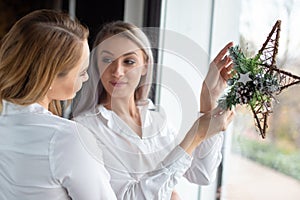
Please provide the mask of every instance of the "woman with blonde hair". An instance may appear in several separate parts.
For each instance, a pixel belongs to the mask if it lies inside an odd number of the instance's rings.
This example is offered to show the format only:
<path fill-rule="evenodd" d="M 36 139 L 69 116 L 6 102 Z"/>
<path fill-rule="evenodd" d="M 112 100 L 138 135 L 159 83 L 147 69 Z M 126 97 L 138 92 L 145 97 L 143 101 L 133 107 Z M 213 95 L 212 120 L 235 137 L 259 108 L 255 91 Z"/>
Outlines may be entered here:
<path fill-rule="evenodd" d="M 39 200 L 65 200 L 69 199 L 78 200 L 115 199 L 115 196 L 109 184 L 109 175 L 101 162 L 101 153 L 96 148 L 96 142 L 89 131 L 75 122 L 59 117 L 61 110 L 59 101 L 72 99 L 85 81 L 88 79 L 87 70 L 89 64 L 88 29 L 75 20 L 71 19 L 68 15 L 57 11 L 47 10 L 39 10 L 28 14 L 15 23 L 11 29 L 2 40 L 0 50 L 0 102 L 1 106 L 0 125 L 0 199 L 18 200 L 22 199 Z"/>
<path fill-rule="evenodd" d="M 228 76 L 227 71 L 231 69 L 230 59 L 225 56 L 227 50 L 232 44 L 228 44 L 219 54 L 214 61 L 217 65 L 212 66 L 205 80 L 212 79 L 203 86 L 201 111 L 206 112 L 197 119 L 182 141 L 177 140 L 179 134 L 171 128 L 163 113 L 157 112 L 154 105 L 148 99 L 152 79 L 153 61 L 150 42 L 142 30 L 129 23 L 117 21 L 105 25 L 97 35 L 91 55 L 91 61 L 89 71 L 90 78 L 76 97 L 73 106 L 74 119 L 90 129 L 98 139 L 98 144 L 103 152 L 104 163 L 111 176 L 111 185 L 119 200 L 141 200 L 145 199 L 158 200 L 164 200 L 175 199 L 174 187 L 184 175 L 191 182 L 201 185 L 209 184 L 214 178 L 221 159 L 221 149 L 223 138 L 221 131 L 225 130 L 233 117 L 232 111 L 221 111 L 215 104 L 215 95 L 212 100 L 209 96 L 209 91 L 217 96 L 223 91 Z M 219 68 L 213 71 L 215 67 Z"/>

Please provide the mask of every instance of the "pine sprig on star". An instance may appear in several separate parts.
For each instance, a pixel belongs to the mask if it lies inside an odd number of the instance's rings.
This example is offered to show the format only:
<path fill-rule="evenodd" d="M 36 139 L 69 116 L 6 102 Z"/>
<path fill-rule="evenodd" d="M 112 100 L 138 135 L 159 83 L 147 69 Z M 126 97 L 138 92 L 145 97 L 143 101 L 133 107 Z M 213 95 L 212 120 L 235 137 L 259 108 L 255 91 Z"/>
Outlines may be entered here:
<path fill-rule="evenodd" d="M 251 74 L 256 74 L 260 72 L 261 71 L 261 67 L 259 66 L 261 63 L 259 59 L 260 57 L 259 53 L 258 55 L 257 55 L 253 58 L 247 58 L 243 52 L 241 50 L 238 45 L 237 46 L 231 47 L 229 50 L 229 55 L 231 58 L 233 62 L 234 66 L 234 71 L 236 71 L 238 73 L 245 74 L 249 72 L 253 73 Z"/>
<path fill-rule="evenodd" d="M 279 83 L 276 76 L 272 76 L 265 71 L 260 60 L 260 54 L 258 54 L 252 58 L 247 58 L 238 46 L 234 46 L 229 49 L 229 55 L 233 62 L 233 67 L 232 71 L 233 77 L 227 81 L 228 85 L 230 86 L 228 90 L 223 97 L 220 98 L 218 104 L 224 109 L 231 109 L 238 104 L 242 105 L 245 104 L 251 107 L 261 104 L 269 103 L 273 97 L 272 93 L 279 91 Z"/>

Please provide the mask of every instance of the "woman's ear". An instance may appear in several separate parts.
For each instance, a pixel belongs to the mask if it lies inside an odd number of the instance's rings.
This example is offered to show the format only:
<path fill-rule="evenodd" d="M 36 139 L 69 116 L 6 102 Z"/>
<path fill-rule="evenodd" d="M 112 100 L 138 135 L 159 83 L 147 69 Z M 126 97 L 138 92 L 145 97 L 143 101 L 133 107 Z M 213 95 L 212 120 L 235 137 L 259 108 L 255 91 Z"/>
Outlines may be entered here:
<path fill-rule="evenodd" d="M 148 64 L 146 61 L 142 67 L 142 76 L 146 75 L 148 70 Z"/>

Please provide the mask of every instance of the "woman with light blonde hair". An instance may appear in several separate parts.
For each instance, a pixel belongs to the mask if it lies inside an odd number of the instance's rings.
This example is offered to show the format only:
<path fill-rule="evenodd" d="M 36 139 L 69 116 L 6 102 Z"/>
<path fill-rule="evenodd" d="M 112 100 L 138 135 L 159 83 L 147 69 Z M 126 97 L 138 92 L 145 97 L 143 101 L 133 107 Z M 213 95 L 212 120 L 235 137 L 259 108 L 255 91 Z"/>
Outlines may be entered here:
<path fill-rule="evenodd" d="M 174 189 L 180 178 L 185 177 L 191 182 L 201 185 L 209 184 L 216 176 L 216 172 L 221 160 L 221 148 L 223 141 L 222 131 L 226 129 L 233 117 L 233 111 L 223 111 L 216 107 L 215 98 L 225 89 L 226 81 L 229 75 L 227 73 L 232 67 L 230 59 L 224 55 L 232 44 L 231 42 L 222 49 L 209 70 L 201 96 L 202 100 L 201 109 L 203 115 L 196 120 L 190 130 L 184 135 L 184 139 L 178 142 L 179 134 L 170 126 L 164 113 L 159 112 L 149 99 L 149 93 L 152 81 L 152 73 L 154 64 L 151 49 L 151 45 L 145 33 L 139 28 L 129 23 L 119 21 L 106 24 L 97 35 L 91 55 L 91 61 L 89 69 L 90 79 L 84 85 L 82 89 L 77 95 L 73 104 L 73 118 L 91 130 L 98 139 L 98 145 L 102 149 L 104 162 L 107 169 L 111 176 L 111 185 L 119 200 L 166 200 L 179 198 Z M 210 92 L 215 95 L 211 99 Z"/>
<path fill-rule="evenodd" d="M 19 20 L 3 38 L 0 49 L 0 102 L 1 106 L 0 125 L 0 199 L 18 200 L 22 199 L 39 200 L 65 200 L 69 199 L 78 200 L 115 199 L 115 196 L 109 184 L 109 175 L 101 162 L 101 152 L 95 150 L 96 142 L 89 131 L 75 122 L 58 117 L 61 113 L 60 101 L 71 100 L 81 87 L 83 82 L 88 81 L 87 69 L 89 64 L 88 29 L 75 20 L 71 19 L 68 15 L 57 11 L 47 10 L 39 10 L 28 14 Z"/>

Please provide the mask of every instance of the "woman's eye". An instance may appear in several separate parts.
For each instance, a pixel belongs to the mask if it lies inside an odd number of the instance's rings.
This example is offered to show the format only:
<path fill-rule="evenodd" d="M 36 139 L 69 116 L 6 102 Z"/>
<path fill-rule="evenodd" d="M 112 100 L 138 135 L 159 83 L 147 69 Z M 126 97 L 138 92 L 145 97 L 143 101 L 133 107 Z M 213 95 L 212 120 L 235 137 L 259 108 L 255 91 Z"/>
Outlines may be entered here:
<path fill-rule="evenodd" d="M 102 58 L 102 62 L 105 63 L 112 63 L 114 61 L 112 59 L 108 58 Z"/>
<path fill-rule="evenodd" d="M 124 63 L 128 65 L 132 65 L 136 63 L 136 61 L 131 59 L 127 59 L 129 60 L 125 60 Z"/>

